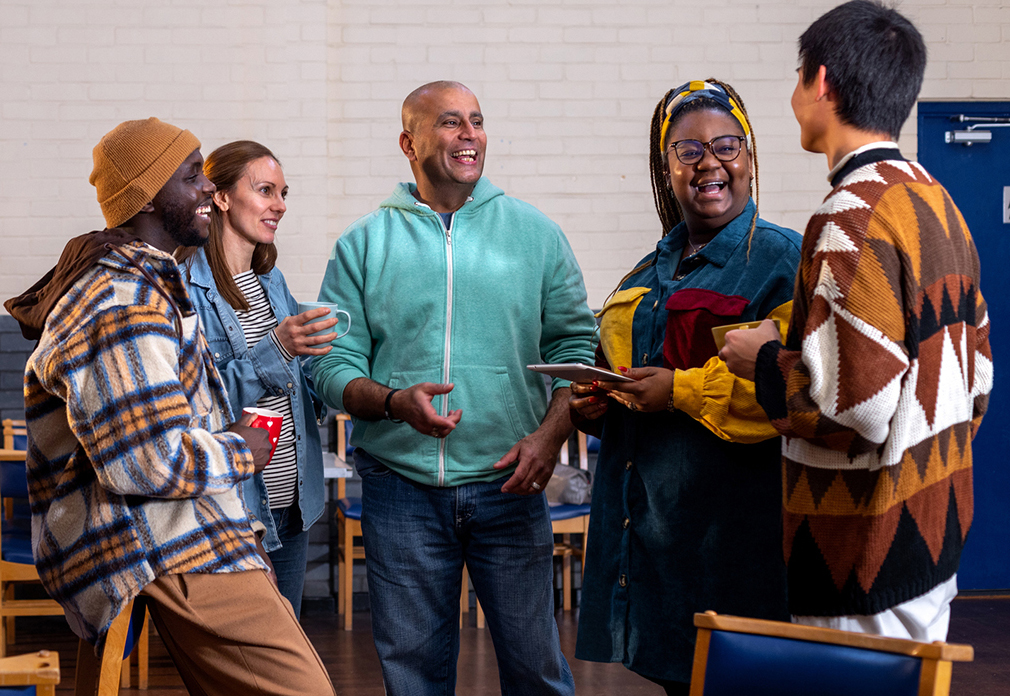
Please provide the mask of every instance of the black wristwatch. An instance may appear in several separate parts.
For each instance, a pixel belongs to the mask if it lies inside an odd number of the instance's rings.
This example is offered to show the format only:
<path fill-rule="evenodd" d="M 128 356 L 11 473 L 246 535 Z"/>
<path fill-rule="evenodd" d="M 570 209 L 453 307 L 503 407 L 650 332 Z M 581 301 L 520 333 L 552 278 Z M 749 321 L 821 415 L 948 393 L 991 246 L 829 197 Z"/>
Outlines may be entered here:
<path fill-rule="evenodd" d="M 402 420 L 393 418 L 391 414 L 391 400 L 394 394 L 401 389 L 392 388 L 387 394 L 384 405 L 384 419 L 394 423 L 402 423 Z"/>

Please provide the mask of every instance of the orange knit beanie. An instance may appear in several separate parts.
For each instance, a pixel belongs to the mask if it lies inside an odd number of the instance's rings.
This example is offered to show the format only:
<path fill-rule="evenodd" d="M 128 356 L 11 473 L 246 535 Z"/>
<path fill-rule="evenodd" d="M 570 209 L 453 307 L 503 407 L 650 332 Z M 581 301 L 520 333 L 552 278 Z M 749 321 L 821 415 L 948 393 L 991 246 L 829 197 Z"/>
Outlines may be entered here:
<path fill-rule="evenodd" d="M 94 168 L 88 181 L 96 187 L 98 200 L 108 228 L 114 228 L 132 218 L 155 196 L 192 152 L 200 147 L 200 141 L 191 133 L 152 117 L 146 120 L 125 121 L 104 136 L 93 151 Z"/>

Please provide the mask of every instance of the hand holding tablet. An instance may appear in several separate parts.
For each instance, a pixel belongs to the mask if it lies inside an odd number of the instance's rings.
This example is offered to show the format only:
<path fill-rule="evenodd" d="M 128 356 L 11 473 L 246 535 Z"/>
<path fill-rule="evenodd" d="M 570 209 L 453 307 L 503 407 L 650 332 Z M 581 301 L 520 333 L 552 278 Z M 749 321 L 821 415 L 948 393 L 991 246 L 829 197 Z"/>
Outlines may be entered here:
<path fill-rule="evenodd" d="M 557 378 L 583 383 L 590 383 L 594 381 L 629 382 L 635 381 L 628 377 L 606 369 L 579 363 L 559 363 L 557 364 L 539 364 L 527 365 L 527 369 Z"/>

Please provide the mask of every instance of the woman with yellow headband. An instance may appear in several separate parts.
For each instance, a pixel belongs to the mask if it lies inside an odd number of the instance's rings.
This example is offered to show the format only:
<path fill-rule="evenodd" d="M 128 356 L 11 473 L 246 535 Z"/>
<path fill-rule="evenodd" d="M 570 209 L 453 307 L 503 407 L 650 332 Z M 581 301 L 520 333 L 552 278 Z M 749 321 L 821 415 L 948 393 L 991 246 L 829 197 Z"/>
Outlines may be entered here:
<path fill-rule="evenodd" d="M 572 385 L 572 417 L 580 429 L 601 437 L 583 586 L 576 657 L 587 660 L 621 663 L 665 688 L 668 694 L 688 694 L 694 646 L 693 613 L 705 611 L 787 620 L 785 565 L 782 558 L 780 440 L 755 398 L 753 383 L 733 376 L 719 358 L 713 328 L 771 318 L 787 327 L 801 238 L 798 234 L 760 219 L 755 201 L 757 164 L 751 125 L 740 97 L 727 85 L 712 79 L 688 83 L 664 95 L 652 119 L 650 152 L 653 192 L 664 235 L 653 252 L 624 278 L 601 310 L 598 363 L 635 380 Z"/>

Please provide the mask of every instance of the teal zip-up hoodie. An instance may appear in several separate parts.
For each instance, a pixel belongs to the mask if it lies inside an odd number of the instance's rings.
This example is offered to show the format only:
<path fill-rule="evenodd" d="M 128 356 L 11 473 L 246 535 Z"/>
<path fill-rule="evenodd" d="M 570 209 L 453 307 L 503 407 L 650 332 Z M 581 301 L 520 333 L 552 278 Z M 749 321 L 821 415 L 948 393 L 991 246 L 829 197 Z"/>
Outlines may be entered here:
<path fill-rule="evenodd" d="M 455 383 L 452 393 L 433 401 L 439 413 L 461 408 L 463 417 L 455 430 L 443 441 L 417 432 L 407 423 L 356 420 L 350 443 L 363 449 L 401 475 L 427 485 L 450 486 L 497 479 L 507 472 L 491 468 L 515 443 L 538 428 L 549 403 L 542 376 L 525 368 L 531 363 L 593 362 L 594 319 L 589 309 L 582 274 L 561 228 L 532 206 L 507 195 L 482 177 L 466 203 L 455 213 L 448 231 L 439 215 L 413 197 L 414 184 L 400 184 L 380 208 L 352 224 L 333 247 L 318 300 L 338 303 L 352 318 L 349 333 L 333 342 L 333 351 L 312 361 L 316 388 L 328 404 L 341 409 L 345 385 L 362 376 L 398 389 L 422 382 Z"/>

